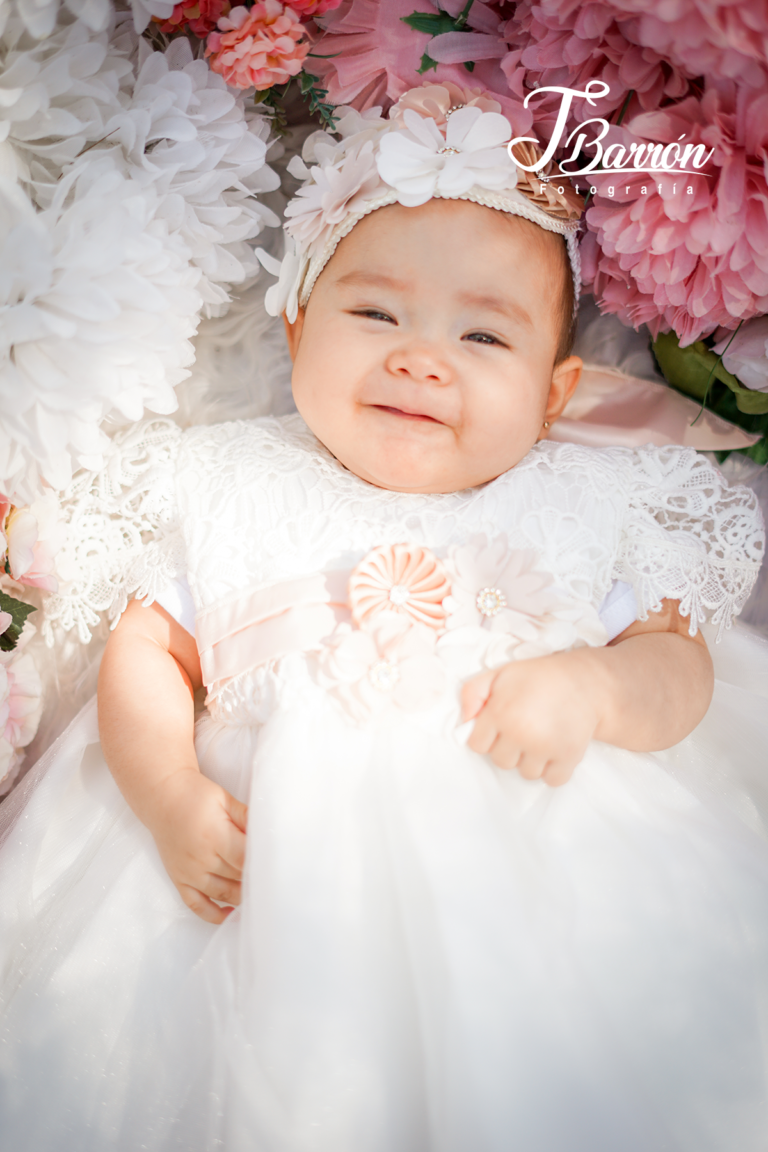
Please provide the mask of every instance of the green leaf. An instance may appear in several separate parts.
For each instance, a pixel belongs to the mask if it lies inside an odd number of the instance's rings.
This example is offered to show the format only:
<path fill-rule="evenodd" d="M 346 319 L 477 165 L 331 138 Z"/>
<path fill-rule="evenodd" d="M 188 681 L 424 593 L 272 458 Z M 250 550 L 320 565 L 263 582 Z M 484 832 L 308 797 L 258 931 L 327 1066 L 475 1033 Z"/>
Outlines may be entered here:
<path fill-rule="evenodd" d="M 8 595 L 0 590 L 0 611 L 9 613 L 12 618 L 12 623 L 4 633 L 0 634 L 0 651 L 12 651 L 17 644 L 26 619 L 30 614 L 36 610 L 33 606 Z"/>
<path fill-rule="evenodd" d="M 447 14 L 434 14 L 415 11 L 410 15 L 400 19 L 416 31 L 435 36 L 456 30 L 456 21 Z"/>
<path fill-rule="evenodd" d="M 675 387 L 700 401 L 705 402 L 714 381 L 719 380 L 734 393 L 738 409 L 745 414 L 759 414 L 768 412 L 768 394 L 745 388 L 735 376 L 726 370 L 720 358 L 701 340 L 681 349 L 675 333 L 666 333 L 659 336 L 652 346 L 654 354 L 667 381 Z"/>
<path fill-rule="evenodd" d="M 420 65 L 417 71 L 422 74 L 431 69 L 437 69 L 437 62 L 433 59 L 425 52 L 422 56 Z"/>
<path fill-rule="evenodd" d="M 468 61 L 464 62 L 465 69 L 470 73 L 474 71 L 476 65 L 474 61 Z"/>

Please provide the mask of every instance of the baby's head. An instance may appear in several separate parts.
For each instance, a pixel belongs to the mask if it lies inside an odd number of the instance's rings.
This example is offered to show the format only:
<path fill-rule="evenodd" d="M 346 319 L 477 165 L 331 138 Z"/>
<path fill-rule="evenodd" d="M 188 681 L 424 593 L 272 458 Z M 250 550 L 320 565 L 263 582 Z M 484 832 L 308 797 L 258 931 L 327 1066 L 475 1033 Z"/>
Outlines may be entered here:
<path fill-rule="evenodd" d="M 390 121 L 347 114 L 354 127 L 339 144 L 316 139 L 310 145 L 321 164 L 287 211 L 296 249 L 287 256 L 269 310 L 284 311 L 294 365 L 292 383 L 297 408 L 319 440 L 353 473 L 384 489 L 415 492 L 451 492 L 488 482 L 520 461 L 563 409 L 578 382 L 582 361 L 570 354 L 578 277 L 574 230 L 574 196 L 552 216 L 515 187 L 517 174 L 503 144 L 511 135 L 508 123 L 476 95 L 448 92 L 452 104 L 474 102 L 469 116 L 451 111 L 446 141 L 433 106 L 444 85 L 413 90 L 433 97 L 430 119 L 397 105 Z M 431 159 L 437 171 L 425 193 L 423 169 Z M 447 162 L 461 156 L 452 186 Z M 430 127 L 419 149 L 419 131 L 426 120 Z M 400 116 L 404 130 L 390 131 Z"/>

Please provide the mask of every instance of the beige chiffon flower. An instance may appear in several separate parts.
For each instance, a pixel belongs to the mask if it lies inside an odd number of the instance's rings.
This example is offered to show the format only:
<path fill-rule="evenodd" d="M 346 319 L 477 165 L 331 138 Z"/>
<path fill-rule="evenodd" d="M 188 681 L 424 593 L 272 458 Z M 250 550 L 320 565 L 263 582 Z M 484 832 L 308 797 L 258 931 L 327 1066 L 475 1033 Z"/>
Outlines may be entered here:
<path fill-rule="evenodd" d="M 542 171 L 528 172 L 521 168 L 517 169 L 517 190 L 533 203 L 550 215 L 558 218 L 570 220 L 579 219 L 584 211 L 584 200 L 571 183 L 569 178 L 555 171 L 555 165 L 551 160 Z M 512 147 L 511 152 L 522 164 L 531 166 L 544 154 L 536 144 L 529 142 L 519 142 Z"/>
<path fill-rule="evenodd" d="M 432 118 L 440 129 L 444 128 L 451 110 L 465 106 L 477 107 L 483 112 L 502 112 L 501 104 L 482 92 L 481 88 L 463 89 L 449 80 L 438 84 L 426 80 L 422 86 L 413 88 L 404 94 L 391 109 L 389 114 L 390 120 L 402 128 L 406 127 L 403 115 L 404 109 L 411 109 L 422 116 Z"/>
<path fill-rule="evenodd" d="M 416 544 L 402 544 L 380 546 L 372 550 L 351 573 L 348 592 L 353 621 L 362 629 L 370 630 L 378 617 L 385 613 L 393 613 L 407 618 L 411 622 L 439 630 L 444 627 L 446 612 L 442 602 L 450 595 L 451 587 L 443 565 L 429 550 Z"/>

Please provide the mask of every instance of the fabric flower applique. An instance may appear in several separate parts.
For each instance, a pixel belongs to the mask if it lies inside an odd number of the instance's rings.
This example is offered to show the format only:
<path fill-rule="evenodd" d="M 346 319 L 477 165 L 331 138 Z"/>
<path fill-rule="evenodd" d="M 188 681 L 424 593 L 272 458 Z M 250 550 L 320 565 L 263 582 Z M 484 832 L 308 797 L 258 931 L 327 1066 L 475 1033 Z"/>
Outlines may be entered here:
<path fill-rule="evenodd" d="M 446 633 L 439 642 L 439 653 L 459 675 L 468 675 L 486 668 L 496 668 L 510 661 L 545 655 L 582 645 L 600 646 L 607 641 L 607 633 L 594 607 L 588 602 L 565 594 L 555 587 L 552 575 L 538 569 L 539 556 L 534 550 L 510 548 L 505 536 L 490 540 L 480 534 L 463 547 L 453 548 L 449 554 L 448 566 L 452 574 L 452 594 L 446 605 L 449 610 Z"/>
<path fill-rule="evenodd" d="M 426 625 L 409 622 L 406 616 L 391 612 L 384 612 L 370 620 L 365 630 L 352 628 L 350 624 L 340 624 L 329 639 L 320 657 L 320 683 L 331 690 L 351 718 L 359 724 L 391 704 L 408 711 L 424 710 L 438 701 L 445 684 L 445 666 L 436 653 L 437 631 Z"/>
<path fill-rule="evenodd" d="M 460 107 L 477 107 L 482 112 L 502 113 L 501 104 L 479 88 L 463 89 L 449 80 L 438 83 L 425 81 L 422 86 L 409 89 L 390 109 L 389 120 L 404 130 L 407 126 L 403 115 L 406 109 L 410 109 L 424 117 L 431 118 L 441 130 L 445 129 L 451 114 Z"/>
<path fill-rule="evenodd" d="M 297 156 L 289 167 L 290 174 L 305 178 L 311 174 L 313 182 L 298 189 L 295 199 L 285 208 L 286 229 L 301 246 L 307 246 L 331 231 L 350 212 L 355 211 L 362 202 L 374 195 L 381 189 L 381 181 L 377 170 L 371 141 L 365 141 L 360 148 L 350 152 L 337 163 L 313 167 L 309 170 Z"/>
<path fill-rule="evenodd" d="M 499 113 L 481 111 L 479 107 L 462 107 L 451 113 L 443 135 L 434 120 L 406 107 L 401 111 L 406 131 L 393 131 L 383 134 L 377 156 L 377 166 L 382 179 L 395 190 L 400 204 L 412 207 L 423 204 L 437 193 L 447 196 L 460 196 L 476 185 L 487 190 L 514 189 L 517 179 L 517 170 L 504 147 L 510 136 L 510 123 Z"/>
<path fill-rule="evenodd" d="M 320 660 L 320 681 L 332 690 L 353 719 L 361 721 L 392 703 L 406 710 L 421 710 L 436 702 L 445 684 L 445 667 L 434 651 L 438 633 L 445 628 L 446 610 L 443 603 L 452 591 L 443 565 L 429 550 L 418 545 L 401 543 L 374 548 L 351 573 L 347 590 L 353 624 L 340 624 L 329 640 Z"/>

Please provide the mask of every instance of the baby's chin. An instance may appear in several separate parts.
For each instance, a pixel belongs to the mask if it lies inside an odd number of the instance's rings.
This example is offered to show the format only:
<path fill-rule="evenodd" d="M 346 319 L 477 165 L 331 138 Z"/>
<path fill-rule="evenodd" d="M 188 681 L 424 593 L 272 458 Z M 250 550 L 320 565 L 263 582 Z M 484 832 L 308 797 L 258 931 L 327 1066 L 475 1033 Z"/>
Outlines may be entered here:
<path fill-rule="evenodd" d="M 393 453 L 368 452 L 363 454 L 342 451 L 333 453 L 342 465 L 365 481 L 382 489 L 400 493 L 445 494 L 481 486 L 508 469 L 512 464 L 493 470 L 479 461 L 451 461 L 423 451 L 415 460 L 409 453 L 399 458 Z"/>

